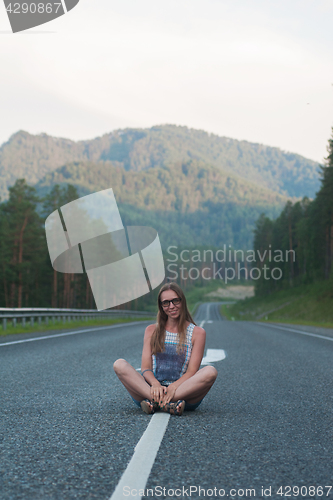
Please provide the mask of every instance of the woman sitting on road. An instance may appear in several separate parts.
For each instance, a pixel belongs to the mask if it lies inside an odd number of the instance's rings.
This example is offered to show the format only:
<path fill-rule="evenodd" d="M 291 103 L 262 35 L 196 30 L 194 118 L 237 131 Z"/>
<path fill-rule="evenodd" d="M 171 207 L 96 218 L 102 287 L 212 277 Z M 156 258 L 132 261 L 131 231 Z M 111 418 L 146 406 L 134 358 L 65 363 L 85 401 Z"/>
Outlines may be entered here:
<path fill-rule="evenodd" d="M 125 359 L 118 359 L 114 364 L 114 369 L 118 377 L 137 405 L 141 407 L 144 412 L 150 414 L 158 410 L 181 416 L 184 410 L 193 410 L 197 408 L 214 383 L 217 376 L 217 371 L 212 365 L 199 369 L 204 352 L 206 333 L 203 328 L 196 326 L 188 310 L 184 293 L 176 283 L 166 283 L 160 290 L 158 296 L 158 306 L 157 323 L 148 326 L 145 331 L 141 368 L 141 376 Z"/>

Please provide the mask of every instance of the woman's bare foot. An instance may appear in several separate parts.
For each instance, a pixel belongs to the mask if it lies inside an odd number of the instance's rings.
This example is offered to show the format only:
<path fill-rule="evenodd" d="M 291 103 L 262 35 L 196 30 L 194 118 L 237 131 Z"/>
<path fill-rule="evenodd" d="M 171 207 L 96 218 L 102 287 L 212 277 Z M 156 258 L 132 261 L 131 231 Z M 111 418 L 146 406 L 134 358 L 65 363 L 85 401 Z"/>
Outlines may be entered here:
<path fill-rule="evenodd" d="M 159 407 L 158 403 L 153 402 L 147 399 L 144 399 L 140 404 L 141 407 L 144 412 L 148 414 L 152 414 L 156 412 L 159 408 Z"/>
<path fill-rule="evenodd" d="M 161 411 L 169 413 L 173 415 L 181 416 L 183 414 L 185 406 L 185 400 L 179 400 L 176 402 L 172 402 L 168 403 L 164 406 L 160 406 Z"/>

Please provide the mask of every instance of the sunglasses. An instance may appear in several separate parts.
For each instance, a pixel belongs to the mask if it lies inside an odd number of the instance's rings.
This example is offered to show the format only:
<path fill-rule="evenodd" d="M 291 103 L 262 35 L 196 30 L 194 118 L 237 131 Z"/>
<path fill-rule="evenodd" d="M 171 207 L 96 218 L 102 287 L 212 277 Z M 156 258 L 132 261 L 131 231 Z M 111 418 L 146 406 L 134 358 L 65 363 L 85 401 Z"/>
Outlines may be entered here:
<path fill-rule="evenodd" d="M 162 307 L 165 308 L 169 307 L 171 302 L 174 306 L 178 306 L 176 305 L 180 304 L 181 300 L 180 298 L 175 298 L 171 300 L 165 300 L 161 302 Z"/>

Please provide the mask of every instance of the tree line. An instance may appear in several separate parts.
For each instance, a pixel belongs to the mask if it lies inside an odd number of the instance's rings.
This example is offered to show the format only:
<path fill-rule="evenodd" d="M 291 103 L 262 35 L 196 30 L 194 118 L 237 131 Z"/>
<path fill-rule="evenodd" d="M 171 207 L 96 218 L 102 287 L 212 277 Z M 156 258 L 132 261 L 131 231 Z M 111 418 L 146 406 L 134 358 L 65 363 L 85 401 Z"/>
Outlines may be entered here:
<path fill-rule="evenodd" d="M 4 307 L 49 307 L 72 308 L 94 308 L 93 298 L 86 274 L 65 274 L 56 272 L 51 265 L 46 241 L 44 225 L 45 218 L 55 210 L 65 204 L 78 198 L 79 196 L 75 187 L 71 185 L 63 186 L 55 185 L 49 194 L 42 199 L 37 196 L 35 188 L 28 185 L 24 179 L 18 179 L 13 186 L 9 188 L 9 199 L 0 205 L 0 257 L 1 261 L 0 274 L 0 280 L 2 284 L 0 288 L 0 304 Z"/>
<path fill-rule="evenodd" d="M 47 246 L 44 221 L 50 214 L 64 205 L 81 197 L 73 184 L 62 185 L 56 184 L 46 196 L 39 197 L 35 188 L 28 185 L 25 179 L 18 179 L 9 189 L 9 200 L 0 203 L 0 307 L 14 308 L 29 307 L 73 308 L 82 309 L 97 309 L 86 272 L 80 274 L 56 272 L 52 267 Z M 156 302 L 157 290 L 152 293 L 122 305 L 118 309 L 127 309 L 144 310 L 149 306 L 155 307 Z"/>
<path fill-rule="evenodd" d="M 86 274 L 71 274 L 59 273 L 52 268 L 46 242 L 44 223 L 47 216 L 55 210 L 80 197 L 76 187 L 71 184 L 63 185 L 55 184 L 45 197 L 39 197 L 35 188 L 28 185 L 24 179 L 18 179 L 13 186 L 9 188 L 9 199 L 0 204 L 0 306 L 5 307 L 49 307 L 72 308 L 96 308 L 88 279 Z M 282 272 L 266 279 L 266 273 L 261 273 L 259 279 L 254 279 L 257 294 L 266 294 L 281 289 L 332 277 L 333 245 L 333 135 L 329 141 L 328 154 L 325 164 L 321 168 L 321 186 L 316 196 L 312 201 L 306 197 L 295 203 L 288 201 L 279 216 L 274 220 L 263 214 L 256 221 L 254 235 L 254 252 L 263 257 L 248 266 L 276 268 Z M 206 227 L 205 242 L 209 241 L 212 233 L 221 234 L 221 216 L 223 209 L 222 204 L 214 206 L 214 210 L 209 210 L 210 222 Z M 142 308 L 151 302 L 151 294 L 147 296 L 120 307 L 122 308 Z M 195 221 L 188 221 L 195 234 L 201 233 L 197 216 Z M 124 218 L 125 225 L 136 225 L 136 220 L 126 220 L 128 216 L 125 209 Z M 242 232 L 242 217 L 239 217 L 239 227 L 233 228 L 236 234 Z M 178 230 L 185 222 L 178 220 Z M 219 240 L 217 246 L 221 246 L 223 240 Z M 169 236 L 171 227 L 169 222 Z"/>
<path fill-rule="evenodd" d="M 259 264 L 262 269 L 264 265 L 279 268 L 281 272 L 281 279 L 265 279 L 263 275 L 256 283 L 256 294 L 264 295 L 285 288 L 311 283 L 315 281 L 332 279 L 333 255 L 333 128 L 332 135 L 328 142 L 328 155 L 321 167 L 321 186 L 313 201 L 306 197 L 295 203 L 287 202 L 281 214 L 274 221 L 262 213 L 256 223 L 254 242 L 255 251 L 260 250 L 261 254 L 266 250 L 265 259 Z M 278 258 L 274 261 L 273 254 L 278 255 L 281 250 L 283 255 L 289 251 L 289 258 L 279 262 Z"/>

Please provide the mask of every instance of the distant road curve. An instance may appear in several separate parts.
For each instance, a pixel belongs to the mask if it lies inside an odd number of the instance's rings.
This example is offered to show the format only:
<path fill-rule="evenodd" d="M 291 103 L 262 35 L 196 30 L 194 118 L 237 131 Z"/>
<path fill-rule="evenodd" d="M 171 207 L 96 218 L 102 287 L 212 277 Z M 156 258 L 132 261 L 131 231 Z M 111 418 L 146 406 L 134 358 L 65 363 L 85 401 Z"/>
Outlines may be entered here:
<path fill-rule="evenodd" d="M 196 312 L 194 320 L 198 324 L 203 321 L 221 321 L 226 319 L 220 315 L 220 306 L 223 304 L 232 304 L 235 302 L 229 301 L 224 301 L 222 302 L 208 302 L 200 304 Z"/>

